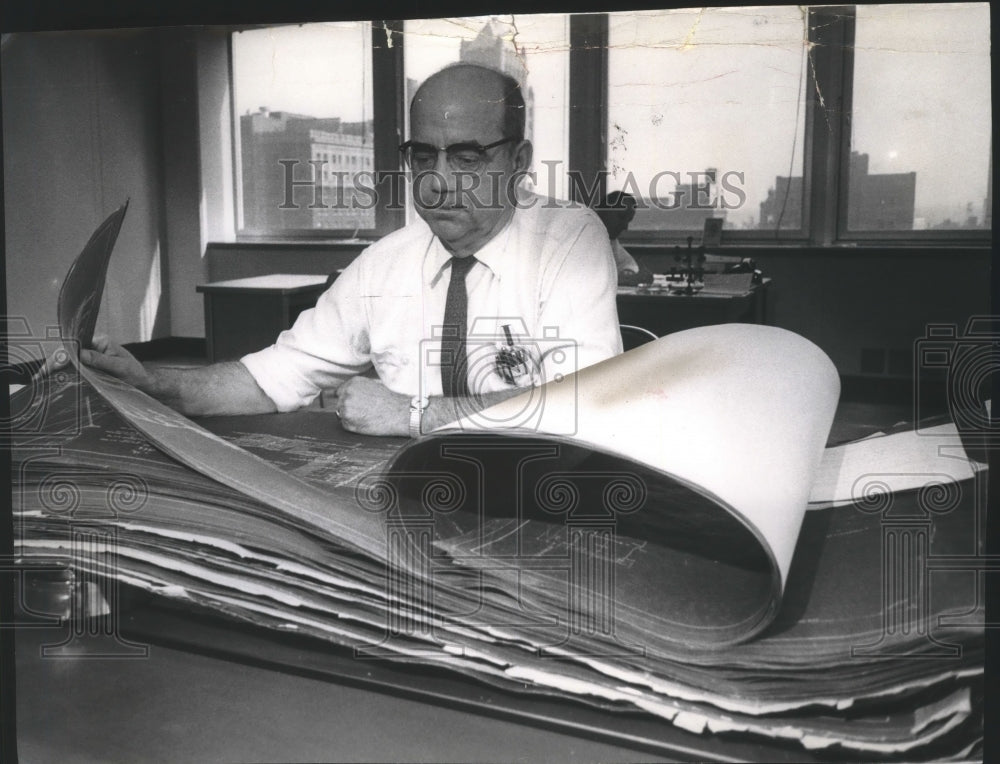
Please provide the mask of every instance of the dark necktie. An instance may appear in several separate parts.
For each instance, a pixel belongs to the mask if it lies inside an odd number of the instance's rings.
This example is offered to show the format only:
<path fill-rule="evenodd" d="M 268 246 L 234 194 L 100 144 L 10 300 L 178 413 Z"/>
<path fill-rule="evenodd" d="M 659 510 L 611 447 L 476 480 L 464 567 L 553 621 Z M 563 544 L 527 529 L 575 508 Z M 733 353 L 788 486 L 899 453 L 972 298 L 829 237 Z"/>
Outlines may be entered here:
<path fill-rule="evenodd" d="M 468 315 L 468 298 L 466 284 L 466 276 L 476 262 L 475 257 L 469 256 L 463 258 L 451 257 L 451 273 L 446 302 L 442 333 L 441 379 L 444 396 L 465 396 L 469 394 L 468 385 L 467 354 L 466 342 Z"/>

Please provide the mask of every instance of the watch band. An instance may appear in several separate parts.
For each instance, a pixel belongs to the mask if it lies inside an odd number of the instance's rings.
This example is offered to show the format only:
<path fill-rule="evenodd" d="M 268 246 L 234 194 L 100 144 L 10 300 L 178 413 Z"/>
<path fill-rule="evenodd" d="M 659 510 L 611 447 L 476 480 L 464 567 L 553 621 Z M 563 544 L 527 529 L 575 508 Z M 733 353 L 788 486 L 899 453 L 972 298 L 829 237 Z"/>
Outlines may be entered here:
<path fill-rule="evenodd" d="M 412 439 L 421 436 L 421 426 L 423 413 L 429 402 L 427 396 L 412 396 L 410 403 L 409 434 Z"/>

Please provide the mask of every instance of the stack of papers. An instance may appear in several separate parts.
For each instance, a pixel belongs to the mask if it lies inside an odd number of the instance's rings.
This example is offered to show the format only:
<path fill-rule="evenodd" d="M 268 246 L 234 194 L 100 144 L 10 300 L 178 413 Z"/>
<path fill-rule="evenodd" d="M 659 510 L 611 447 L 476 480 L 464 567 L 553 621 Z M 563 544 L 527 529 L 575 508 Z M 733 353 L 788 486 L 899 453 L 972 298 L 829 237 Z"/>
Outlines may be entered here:
<path fill-rule="evenodd" d="M 121 394 L 114 409 L 86 380 L 69 381 L 48 391 L 45 430 L 14 434 L 14 502 L 19 551 L 28 562 L 61 561 L 198 610 L 210 609 L 247 623 L 354 648 L 364 658 L 419 662 L 517 692 L 555 696 L 620 713 L 647 713 L 692 733 L 774 740 L 853 757 L 920 759 L 966 756 L 978 748 L 982 732 L 983 627 L 976 567 L 977 474 L 944 487 L 932 516 L 920 489 L 893 493 L 891 518 L 864 496 L 847 505 L 834 500 L 806 514 L 776 615 L 760 636 L 741 641 L 697 633 L 690 612 L 725 623 L 761 617 L 759 612 L 713 614 L 737 599 L 687 575 L 697 556 L 713 559 L 713 544 L 728 544 L 726 527 L 699 544 L 675 543 L 684 530 L 654 512 L 666 500 L 689 501 L 690 495 L 668 489 L 611 535 L 558 515 L 468 517 L 456 487 L 442 482 L 426 500 L 444 510 L 431 526 L 389 493 L 406 491 L 406 477 L 393 476 L 401 440 L 358 437 L 341 431 L 335 417 L 315 412 L 201 421 L 214 435 L 103 376 L 96 382 Z M 719 555 L 735 588 L 770 579 L 756 555 Z M 196 470 L 176 459 L 177 434 L 199 441 L 193 448 L 206 467 Z M 921 570 L 896 587 L 892 565 L 907 566 L 906 544 L 916 545 Z M 571 565 L 582 565 L 611 578 L 584 586 Z M 103 529 L 105 544 L 75 544 L 80 529 Z M 157 443 L 150 431 L 168 433 Z"/>

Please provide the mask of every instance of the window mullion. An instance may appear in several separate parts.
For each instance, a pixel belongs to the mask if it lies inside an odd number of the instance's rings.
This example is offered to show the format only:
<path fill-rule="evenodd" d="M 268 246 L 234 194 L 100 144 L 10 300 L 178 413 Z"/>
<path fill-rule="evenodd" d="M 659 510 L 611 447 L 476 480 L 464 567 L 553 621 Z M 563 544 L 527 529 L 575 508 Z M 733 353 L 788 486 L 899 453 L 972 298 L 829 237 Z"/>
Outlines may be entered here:
<path fill-rule="evenodd" d="M 852 51 L 855 15 L 853 6 L 810 8 L 808 17 L 809 51 L 805 171 L 805 186 L 808 197 L 808 225 L 810 244 L 828 247 L 838 238 L 838 213 L 846 186 L 842 181 L 844 144 L 849 138 L 850 90 L 853 62 Z"/>
<path fill-rule="evenodd" d="M 587 203 L 597 180 L 597 196 L 606 192 L 606 154 L 608 107 L 608 14 L 578 14 L 570 16 L 569 161 L 570 181 L 568 190 L 571 199 Z M 585 188 L 580 188 L 581 180 Z"/>
<path fill-rule="evenodd" d="M 403 140 L 405 98 L 403 66 L 403 22 L 396 20 L 372 21 L 373 118 L 374 124 L 374 168 L 377 179 L 385 174 L 386 180 L 376 184 L 375 233 L 382 236 L 404 226 L 405 212 L 403 206 L 403 183 L 399 173 L 401 169 L 398 147 Z"/>

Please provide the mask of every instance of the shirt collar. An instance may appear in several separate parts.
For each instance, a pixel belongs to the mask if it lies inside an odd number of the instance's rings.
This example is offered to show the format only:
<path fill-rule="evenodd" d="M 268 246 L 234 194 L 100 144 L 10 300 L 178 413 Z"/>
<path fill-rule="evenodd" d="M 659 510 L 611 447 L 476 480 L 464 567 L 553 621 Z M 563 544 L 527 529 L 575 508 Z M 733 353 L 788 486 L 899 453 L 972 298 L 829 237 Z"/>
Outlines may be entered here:
<path fill-rule="evenodd" d="M 506 225 L 474 254 L 475 259 L 483 264 L 496 276 L 501 278 L 505 267 L 509 267 L 512 261 L 507 252 L 512 230 L 520 217 L 516 208 Z M 424 273 L 426 282 L 432 287 L 437 284 L 452 257 L 437 237 L 432 234 L 425 259 Z"/>

